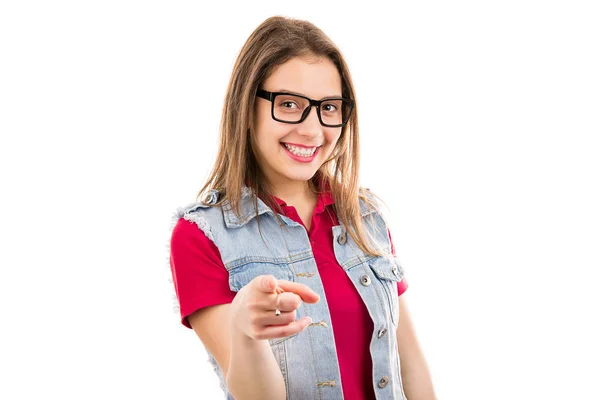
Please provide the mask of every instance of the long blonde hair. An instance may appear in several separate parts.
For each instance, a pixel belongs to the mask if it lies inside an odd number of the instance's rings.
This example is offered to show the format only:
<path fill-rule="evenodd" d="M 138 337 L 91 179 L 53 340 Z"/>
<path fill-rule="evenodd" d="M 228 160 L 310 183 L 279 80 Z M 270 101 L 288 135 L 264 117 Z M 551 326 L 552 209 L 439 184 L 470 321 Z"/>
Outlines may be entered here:
<path fill-rule="evenodd" d="M 326 58 L 332 61 L 341 76 L 343 97 L 355 99 L 355 106 L 349 121 L 344 127 L 329 159 L 325 161 L 308 183 L 310 190 L 316 194 L 323 189 L 322 182 L 327 183 L 334 200 L 334 206 L 338 219 L 363 252 L 373 255 L 382 255 L 382 251 L 373 246 L 371 237 L 365 232 L 359 206 L 359 197 L 376 210 L 379 206 L 372 199 L 382 202 L 371 192 L 367 193 L 358 183 L 359 169 L 359 140 L 358 117 L 355 92 L 348 67 L 339 49 L 324 32 L 310 22 L 278 16 L 267 19 L 254 30 L 247 40 L 237 57 L 227 89 L 221 120 L 219 149 L 215 163 L 205 184 L 199 192 L 197 199 L 205 198 L 211 188 L 220 191 L 220 199 L 215 206 L 227 201 L 239 217 L 239 203 L 243 186 L 247 181 L 254 193 L 264 199 L 266 204 L 278 213 L 282 213 L 279 206 L 272 198 L 273 192 L 264 178 L 255 157 L 252 135 L 255 95 L 257 90 L 270 75 L 276 67 L 295 57 L 314 58 Z"/>

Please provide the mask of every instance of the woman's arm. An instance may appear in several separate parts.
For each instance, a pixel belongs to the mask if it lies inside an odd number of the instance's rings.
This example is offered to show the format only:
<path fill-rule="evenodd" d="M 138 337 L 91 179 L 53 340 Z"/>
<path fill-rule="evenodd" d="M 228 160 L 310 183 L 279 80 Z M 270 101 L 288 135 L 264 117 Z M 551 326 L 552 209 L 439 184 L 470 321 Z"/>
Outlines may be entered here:
<path fill-rule="evenodd" d="M 247 399 L 274 400 L 286 398 L 286 389 L 283 377 L 268 341 L 266 340 L 257 341 L 249 338 L 240 333 L 232 332 L 230 328 L 229 319 L 231 304 L 224 304 L 205 308 L 194 313 L 189 318 L 190 323 L 205 347 L 214 357 L 222 371 L 226 381 L 227 388 L 236 399 L 242 400 Z"/>
<path fill-rule="evenodd" d="M 398 350 L 401 362 L 401 372 L 403 383 L 405 393 L 409 400 L 437 400 L 428 367 L 425 359 L 420 347 L 406 304 L 405 296 L 399 296 L 399 310 L 400 314 L 397 335 Z"/>

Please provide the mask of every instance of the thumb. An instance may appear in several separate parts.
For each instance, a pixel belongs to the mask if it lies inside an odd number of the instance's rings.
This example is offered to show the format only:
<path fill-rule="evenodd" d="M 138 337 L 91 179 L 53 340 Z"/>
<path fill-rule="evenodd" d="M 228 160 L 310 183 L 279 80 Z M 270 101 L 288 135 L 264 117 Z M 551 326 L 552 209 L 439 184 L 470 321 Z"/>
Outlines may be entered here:
<path fill-rule="evenodd" d="M 277 285 L 277 280 L 274 276 L 270 275 L 262 275 L 256 279 L 257 283 L 255 286 L 260 292 L 267 293 L 274 293 L 275 289 Z"/>

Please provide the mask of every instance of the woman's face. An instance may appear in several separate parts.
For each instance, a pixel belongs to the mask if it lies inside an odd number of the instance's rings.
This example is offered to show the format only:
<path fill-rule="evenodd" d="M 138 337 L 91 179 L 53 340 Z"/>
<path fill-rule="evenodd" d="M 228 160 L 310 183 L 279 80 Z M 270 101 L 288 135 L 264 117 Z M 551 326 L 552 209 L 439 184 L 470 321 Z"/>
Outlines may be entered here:
<path fill-rule="evenodd" d="M 330 155 L 342 131 L 342 127 L 335 128 L 322 126 L 318 118 L 316 107 L 312 107 L 309 114 L 304 121 L 298 124 L 290 124 L 274 120 L 271 115 L 271 101 L 258 97 L 255 100 L 255 111 L 253 129 L 257 146 L 256 157 L 261 169 L 269 183 L 274 186 L 287 185 L 296 181 L 306 181 L 312 178 L 321 165 Z M 259 89 L 274 92 L 287 92 L 299 94 L 315 100 L 336 96 L 342 97 L 341 78 L 334 64 L 328 59 L 319 58 L 317 61 L 300 58 L 293 58 L 275 69 Z M 294 113 L 297 106 L 294 102 L 288 102 L 283 98 L 277 97 L 275 107 L 284 107 L 286 113 Z"/>

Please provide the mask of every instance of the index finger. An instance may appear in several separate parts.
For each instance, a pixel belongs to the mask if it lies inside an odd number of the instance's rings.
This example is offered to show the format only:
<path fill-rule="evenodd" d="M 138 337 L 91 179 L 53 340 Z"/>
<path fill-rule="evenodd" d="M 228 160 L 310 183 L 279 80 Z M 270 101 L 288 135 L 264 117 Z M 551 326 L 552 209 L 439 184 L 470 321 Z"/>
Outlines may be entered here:
<path fill-rule="evenodd" d="M 300 296 L 303 302 L 310 303 L 316 303 L 320 300 L 320 296 L 312 290 L 306 285 L 299 283 L 289 281 L 285 280 L 278 280 L 277 285 L 286 292 L 292 292 Z"/>

